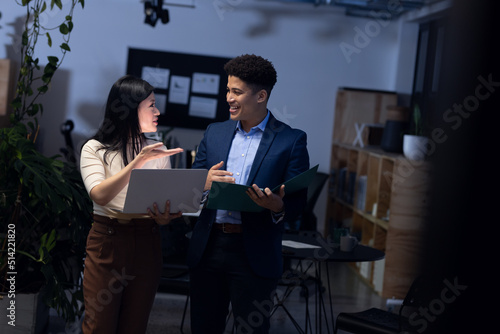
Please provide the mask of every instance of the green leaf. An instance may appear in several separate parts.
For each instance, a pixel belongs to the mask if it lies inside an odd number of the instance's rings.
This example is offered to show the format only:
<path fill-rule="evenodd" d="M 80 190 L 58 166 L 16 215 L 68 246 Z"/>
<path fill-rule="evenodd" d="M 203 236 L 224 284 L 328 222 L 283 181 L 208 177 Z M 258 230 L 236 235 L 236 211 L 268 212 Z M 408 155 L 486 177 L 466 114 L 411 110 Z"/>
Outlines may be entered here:
<path fill-rule="evenodd" d="M 51 80 L 53 75 L 51 74 L 45 74 L 41 76 L 42 81 L 46 84 L 49 84 Z"/>
<path fill-rule="evenodd" d="M 53 56 L 48 56 L 47 58 L 50 64 L 57 65 L 57 64 L 59 60 L 57 57 Z"/>
<path fill-rule="evenodd" d="M 41 93 L 46 93 L 48 90 L 48 86 L 44 85 L 45 86 L 38 87 L 37 90 Z"/>
<path fill-rule="evenodd" d="M 21 101 L 21 100 L 20 96 L 16 96 L 13 100 L 11 104 L 11 106 L 13 109 L 17 109 L 21 107 L 22 106 Z"/>
<path fill-rule="evenodd" d="M 28 35 L 28 31 L 25 30 L 22 35 L 22 45 L 24 46 L 28 45 L 28 40 L 29 42 Z"/>
<path fill-rule="evenodd" d="M 62 43 L 60 46 L 60 48 L 64 50 L 69 52 L 71 51 L 69 45 L 66 43 Z"/>
<path fill-rule="evenodd" d="M 423 134 L 423 130 L 421 112 L 418 104 L 415 104 L 413 113 L 413 117 L 415 130 L 415 135 L 421 135 Z"/>
<path fill-rule="evenodd" d="M 52 45 L 52 40 L 50 35 L 48 31 L 46 34 L 47 40 L 47 42 L 50 48 Z"/>
<path fill-rule="evenodd" d="M 52 7 L 54 3 L 59 9 L 62 9 L 62 4 L 61 0 L 52 0 Z"/>
<path fill-rule="evenodd" d="M 30 258 L 35 261 L 37 261 L 39 260 L 35 258 L 35 257 L 28 253 L 24 251 L 17 249 L 16 248 L 16 253 L 18 253 L 26 256 Z"/>
<path fill-rule="evenodd" d="M 55 229 L 54 228 L 48 236 L 48 239 L 46 236 L 45 238 L 43 237 L 48 235 L 46 234 L 43 235 L 45 236 L 42 236 L 42 244 L 43 246 L 45 241 L 45 245 L 48 251 L 50 251 L 55 247 L 57 238 Z"/>
<path fill-rule="evenodd" d="M 43 72 L 45 73 L 43 74 L 49 74 L 53 75 L 57 69 L 57 66 L 51 62 L 49 62 L 45 67 Z"/>
<path fill-rule="evenodd" d="M 68 26 L 64 23 L 62 23 L 59 27 L 59 32 L 60 30 L 61 34 L 66 35 L 68 34 L 70 30 L 69 30 Z"/>

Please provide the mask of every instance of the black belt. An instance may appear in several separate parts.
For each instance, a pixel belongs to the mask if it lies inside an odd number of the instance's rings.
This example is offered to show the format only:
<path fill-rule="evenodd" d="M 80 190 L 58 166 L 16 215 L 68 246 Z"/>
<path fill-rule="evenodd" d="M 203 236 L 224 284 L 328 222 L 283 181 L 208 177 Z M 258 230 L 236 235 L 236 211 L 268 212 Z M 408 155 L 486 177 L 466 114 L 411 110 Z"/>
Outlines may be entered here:
<path fill-rule="evenodd" d="M 223 232 L 224 233 L 242 233 L 242 226 L 241 224 L 221 223 L 214 223 L 213 226 L 214 228 Z"/>

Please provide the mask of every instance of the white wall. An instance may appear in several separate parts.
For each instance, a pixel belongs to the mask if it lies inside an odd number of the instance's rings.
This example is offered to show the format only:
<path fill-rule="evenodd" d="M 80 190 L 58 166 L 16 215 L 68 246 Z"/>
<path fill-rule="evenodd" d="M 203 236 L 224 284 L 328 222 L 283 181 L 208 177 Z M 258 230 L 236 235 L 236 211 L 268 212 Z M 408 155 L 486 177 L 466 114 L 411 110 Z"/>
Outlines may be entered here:
<path fill-rule="evenodd" d="M 68 118 L 76 122 L 72 137 L 77 148 L 83 140 L 94 133 L 102 118 L 105 101 L 112 83 L 126 72 L 128 47 L 205 55 L 231 57 L 246 53 L 258 54 L 272 61 L 278 71 L 278 81 L 268 105 L 278 118 L 307 132 L 311 165 L 319 164 L 321 172 L 328 172 L 336 91 L 340 87 L 350 87 L 397 91 L 401 85 L 406 91 L 413 78 L 397 77 L 398 63 L 402 60 L 399 51 L 401 41 L 399 22 L 345 16 L 341 8 L 315 7 L 305 4 L 289 4 L 251 0 L 240 1 L 228 0 L 203 1 L 195 0 L 195 8 L 169 7 L 170 21 L 166 26 L 159 22 L 154 28 L 144 23 L 143 4 L 138 0 L 101 0 L 86 2 L 85 8 L 74 12 L 74 30 L 69 44 L 72 50 L 66 57 L 60 71 L 56 73 L 51 93 L 45 96 L 45 113 L 42 119 L 41 143 L 44 154 L 56 154 L 65 143 L 58 127 Z M 0 10 L 2 14 L 0 34 L 0 58 L 15 56 L 18 39 L 12 23 L 25 12 L 13 1 L 3 2 Z M 176 129 L 174 133 L 185 149 L 193 149 L 202 137 L 203 131 Z M 325 219 L 326 203 L 326 186 L 316 208 L 320 230 Z M 46 55 L 57 53 L 56 46 L 50 51 L 42 42 L 39 53 L 42 63 Z M 412 73 L 413 64 L 405 58 L 404 68 L 407 73 Z M 58 22 L 56 17 L 49 16 L 47 21 Z M 349 56 L 345 50 L 353 51 Z"/>

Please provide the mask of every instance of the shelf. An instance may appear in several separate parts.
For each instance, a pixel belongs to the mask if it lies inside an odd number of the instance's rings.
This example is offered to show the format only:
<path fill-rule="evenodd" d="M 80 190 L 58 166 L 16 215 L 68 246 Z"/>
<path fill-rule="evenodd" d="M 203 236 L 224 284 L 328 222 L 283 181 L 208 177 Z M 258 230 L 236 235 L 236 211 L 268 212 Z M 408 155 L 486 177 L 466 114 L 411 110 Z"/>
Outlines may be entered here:
<path fill-rule="evenodd" d="M 429 193 L 429 176 L 431 172 L 428 163 L 408 160 L 399 154 L 385 152 L 379 147 L 375 136 L 371 136 L 370 126 L 381 127 L 387 122 L 388 109 L 397 105 L 397 94 L 389 92 L 377 92 L 364 90 L 338 89 L 337 94 L 334 118 L 326 217 L 325 226 L 325 237 L 332 235 L 334 227 L 347 227 L 353 235 L 357 236 L 361 243 L 384 251 L 386 256 L 382 261 L 353 263 L 351 267 L 378 293 L 386 298 L 404 298 L 411 284 L 416 276 L 423 246 L 420 237 L 423 226 Z"/>
<path fill-rule="evenodd" d="M 360 243 L 386 252 L 385 260 L 372 263 L 358 263 L 353 265 L 358 274 L 372 286 L 376 292 L 387 298 L 403 298 L 416 274 L 418 260 L 421 256 L 420 233 L 424 221 L 429 193 L 429 184 L 428 179 L 431 171 L 428 163 L 410 161 L 398 154 L 387 153 L 376 147 L 356 147 L 342 143 L 332 143 L 331 172 L 328 195 L 326 231 L 327 235 L 336 227 L 348 227 L 351 233 L 360 239 Z"/>
<path fill-rule="evenodd" d="M 354 207 L 341 199 L 337 198 L 333 198 L 341 204 L 347 207 L 358 214 L 364 218 L 377 225 L 383 229 L 387 230 L 389 222 L 375 217 L 370 213 L 364 212 Z"/>

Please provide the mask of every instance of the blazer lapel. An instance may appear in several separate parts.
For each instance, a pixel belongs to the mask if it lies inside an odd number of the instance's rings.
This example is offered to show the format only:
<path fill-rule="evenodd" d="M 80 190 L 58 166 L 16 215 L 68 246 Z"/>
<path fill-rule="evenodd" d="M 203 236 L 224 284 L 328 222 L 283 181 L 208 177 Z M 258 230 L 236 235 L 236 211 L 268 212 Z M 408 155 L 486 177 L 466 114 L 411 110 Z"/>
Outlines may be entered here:
<path fill-rule="evenodd" d="M 275 137 L 276 133 L 276 128 L 279 127 L 277 119 L 270 113 L 270 116 L 257 151 L 252 166 L 249 176 L 248 175 L 247 185 L 251 185 L 253 183 L 256 176 L 264 159 L 268 152 Z"/>
<path fill-rule="evenodd" d="M 227 161 L 230 149 L 236 128 L 237 122 L 226 122 L 227 129 L 223 129 L 219 132 L 221 132 L 222 136 L 218 137 L 219 141 L 215 143 L 220 149 L 218 151 L 220 155 L 217 161 L 225 161 L 224 165 L 222 169 L 226 170 L 227 166 Z"/>

